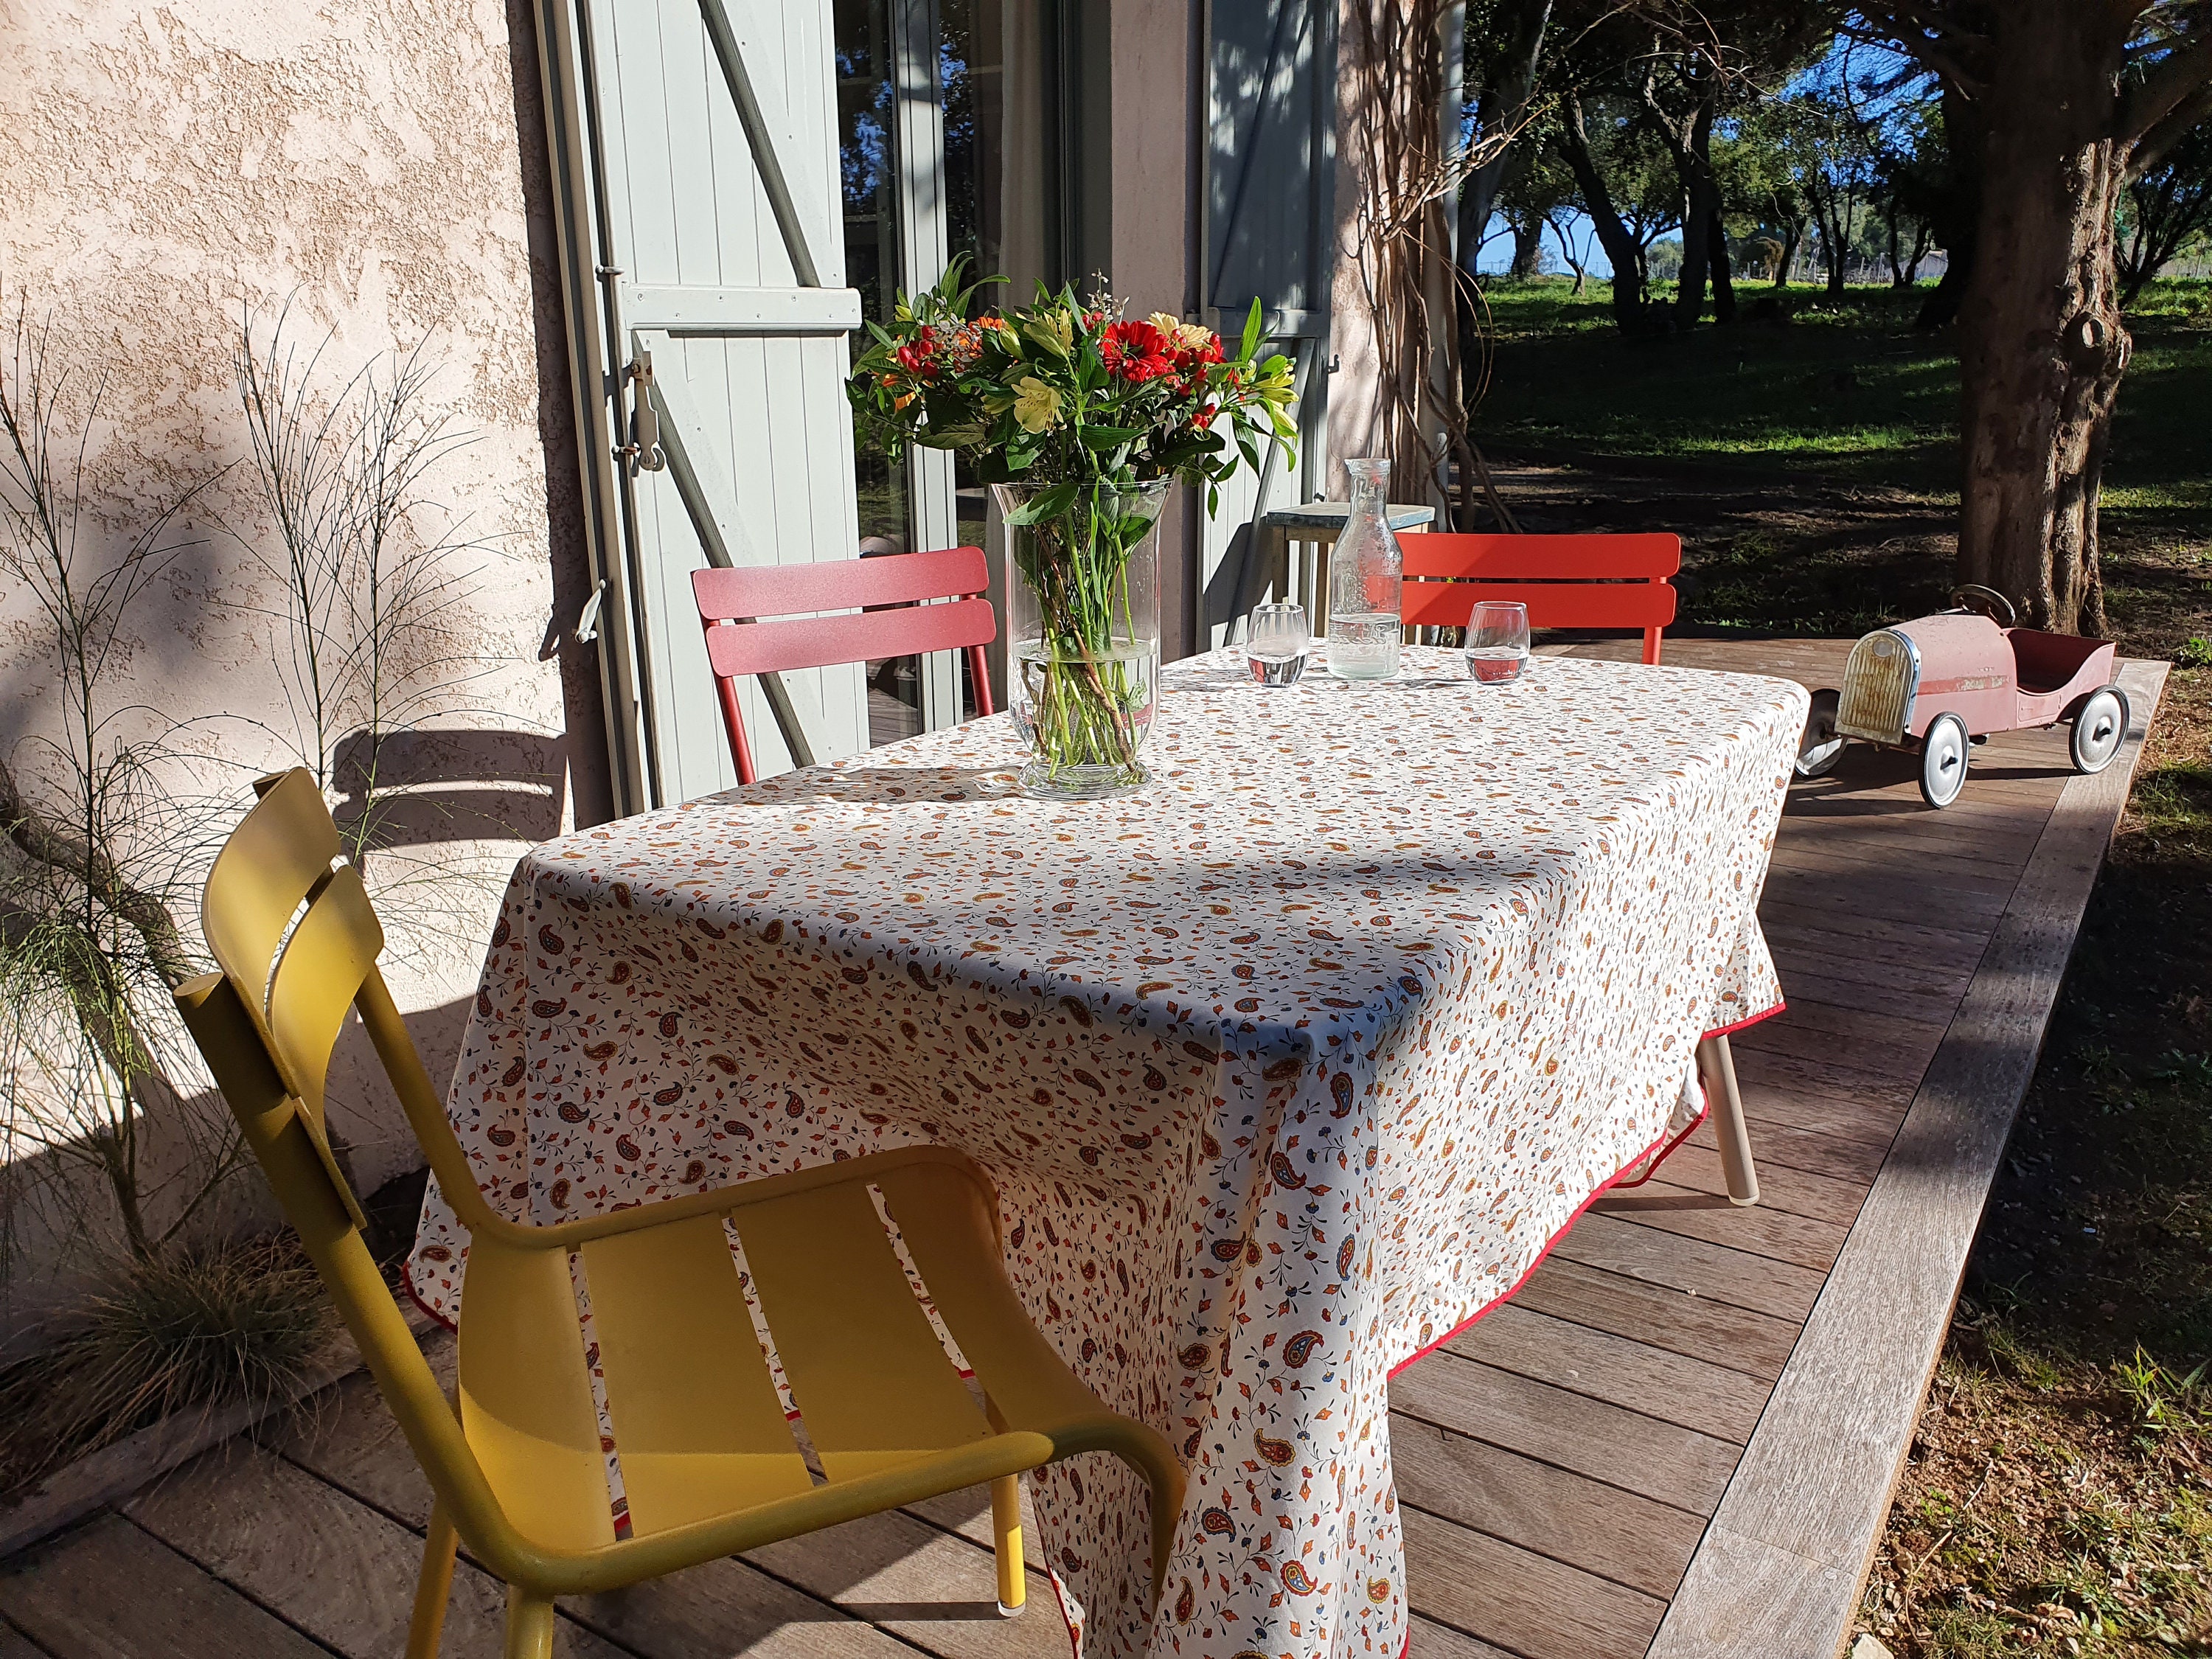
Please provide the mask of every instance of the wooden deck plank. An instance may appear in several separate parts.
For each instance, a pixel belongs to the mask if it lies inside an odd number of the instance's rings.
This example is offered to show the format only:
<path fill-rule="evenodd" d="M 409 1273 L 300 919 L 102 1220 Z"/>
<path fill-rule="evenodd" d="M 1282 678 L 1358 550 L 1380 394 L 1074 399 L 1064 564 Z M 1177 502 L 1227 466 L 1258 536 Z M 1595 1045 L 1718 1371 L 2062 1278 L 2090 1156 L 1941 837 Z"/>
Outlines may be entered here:
<path fill-rule="evenodd" d="M 1553 1255 L 1527 1280 L 1511 1304 L 1728 1368 L 1770 1383 L 1781 1373 L 1798 1335 L 1798 1324 L 1664 1286 L 1583 1266 Z"/>
<path fill-rule="evenodd" d="M 1516 1656 L 1416 1613 L 1412 1619 L 1406 1659 L 1516 1659 Z"/>
<path fill-rule="evenodd" d="M 1804 1217 L 1765 1204 L 1738 1208 L 1723 1193 L 1696 1191 L 1656 1177 L 1636 1188 L 1610 1193 L 1594 1206 L 1596 1212 L 1825 1273 L 1832 1264 L 1847 1232 L 1847 1224 Z"/>
<path fill-rule="evenodd" d="M 0 1568 L 0 1613 L 53 1659 L 326 1659 L 327 1650 L 125 1518 L 110 1511 L 43 1546 L 23 1553 Z"/>
<path fill-rule="evenodd" d="M 1667 1605 L 1662 1601 L 1402 1504 L 1409 1600 L 1415 1611 L 1530 1659 L 1634 1659 L 1644 1653 Z"/>
<path fill-rule="evenodd" d="M 1881 1530 L 2003 1146 L 2029 1082 L 2076 935 L 2164 684 L 2166 665 L 2128 663 L 2121 675 L 2136 715 L 2120 759 L 2100 775 L 2069 781 L 1947 1038 L 1920 1083 L 1909 1115 L 1714 1518 L 1712 1541 L 1696 1555 L 1651 1649 L 1651 1659 L 1746 1659 L 1781 1650 L 1833 1654 L 1850 1633 L 1860 1585 Z"/>
<path fill-rule="evenodd" d="M 1921 964 L 1972 969 L 1986 948 L 1988 930 L 1980 927 L 1959 927 L 1934 925 L 1923 920 L 1896 921 L 1862 915 L 1842 902 L 1826 907 L 1800 902 L 1798 887 L 1794 884 L 1785 888 L 1770 887 L 1759 908 L 1762 928 L 1771 927 L 1786 936 L 1812 937 L 1827 933 L 1848 942 L 1839 949 L 1871 956 L 1895 955 Z"/>
<path fill-rule="evenodd" d="M 1756 1115 L 1752 1112 L 1752 1100 L 1760 1091 L 1746 1090 L 1747 1113 L 1759 1121 L 1753 1148 L 1761 1174 L 1771 1166 L 1784 1166 L 1864 1188 L 1869 1184 L 1887 1153 L 1887 1141 L 1862 1138 L 1838 1138 L 1789 1121 L 1781 1104 L 1765 1102 Z M 1711 1145 L 1709 1132 L 1702 1128 L 1689 1145 Z"/>
<path fill-rule="evenodd" d="M 1837 1225 L 1838 1241 L 1857 1213 L 1870 1181 L 1846 1180 L 1801 1170 L 1767 1156 L 1763 1146 L 1756 1150 L 1761 1194 L 1758 1208 L 1825 1221 Z M 1711 1144 L 1709 1127 L 1702 1129 L 1668 1156 L 1649 1185 L 1652 1188 L 1668 1187 L 1712 1196 L 1726 1196 L 1725 1174 L 1717 1148 Z M 1647 1188 L 1616 1189 L 1639 1193 Z"/>
<path fill-rule="evenodd" d="M 1793 997 L 1784 1012 L 1746 1029 L 1741 1038 L 1778 1027 L 1849 1038 L 1854 1042 L 1873 1041 L 1907 1056 L 1916 1055 L 1921 1066 L 1939 1042 L 1949 1022 L 1949 1010 L 1942 1011 L 1940 1017 L 1918 1010 L 1905 1015 L 1891 1015 L 1870 1009 L 1833 1006 Z"/>
<path fill-rule="evenodd" d="M 1911 1085 L 1894 1078 L 1845 1069 L 1824 1059 L 1778 1052 L 1749 1045 L 1735 1046 L 1736 1070 L 1747 1088 L 1747 1101 L 1752 1091 L 1789 1103 L 1793 1112 L 1802 1112 L 1802 1127 L 1822 1128 L 1826 1133 L 1850 1133 L 1827 1125 L 1875 1126 L 1886 1139 L 1910 1103 Z"/>
<path fill-rule="evenodd" d="M 1742 1443 L 1755 1426 L 1771 1390 L 1758 1380 L 1698 1358 L 1650 1346 L 1638 1340 L 1600 1332 L 1509 1303 L 1443 1346 L 1447 1352 L 1573 1393 L 1626 1407 L 1703 1433 Z"/>
<path fill-rule="evenodd" d="M 1855 1093 L 1866 1085 L 1886 1086 L 1899 1079 L 1917 1076 L 1927 1065 L 1940 1042 L 1941 1031 L 1931 1030 L 1899 1041 L 1875 1029 L 1852 1035 L 1821 1028 L 1803 1017 L 1804 1012 L 1793 1007 L 1789 1012 L 1750 1027 L 1730 1039 L 1737 1053 L 1753 1052 L 1814 1063 L 1831 1073 L 1835 1081 Z"/>
<path fill-rule="evenodd" d="M 1710 1513 L 1738 1459 L 1735 1443 L 1440 1351 L 1394 1378 L 1389 1391 L 1393 1410 L 1697 1515 Z"/>
<path fill-rule="evenodd" d="M 276 1455 L 246 1442 L 235 1442 L 203 1455 L 132 1498 L 124 1512 L 149 1533 L 217 1578 L 268 1606 L 282 1608 L 287 1619 L 347 1659 L 383 1659 L 404 1648 L 423 1543 L 417 1534 Z M 464 1562 L 456 1568 L 442 1651 L 456 1659 L 503 1651 L 506 1587 L 474 1566 Z M 561 1632 L 563 1650 L 574 1659 L 618 1659 L 622 1650 L 573 1624 Z"/>
<path fill-rule="evenodd" d="M 1595 1212 L 1588 1212 L 1555 1248 L 1555 1254 L 1571 1261 L 1802 1324 L 1826 1278 L 1821 1273 L 1725 1247 L 1662 1232 Z"/>
<path fill-rule="evenodd" d="M 1874 967 L 1864 978 L 1834 971 L 1834 963 L 1810 967 L 1804 959 L 1776 952 L 1776 962 L 1792 1012 L 1811 1006 L 1840 1012 L 1895 1015 L 1940 1014 L 1945 1025 L 1972 976 L 1966 969 L 1912 977 L 1894 970 L 1902 964 Z"/>
<path fill-rule="evenodd" d="M 1069 1648 L 1065 1626 L 1050 1598 L 1041 1598 L 1034 1613 L 1007 1620 L 996 1613 L 995 1569 L 991 1552 L 896 1511 L 854 1521 L 751 1552 L 743 1560 L 940 1659 L 1065 1659 Z"/>
<path fill-rule="evenodd" d="M 1673 1594 L 1705 1527 L 1703 1518 L 1443 1429 L 1416 1418 L 1394 1413 L 1391 1426 L 1394 1468 L 1401 1502 L 1662 1599 Z"/>

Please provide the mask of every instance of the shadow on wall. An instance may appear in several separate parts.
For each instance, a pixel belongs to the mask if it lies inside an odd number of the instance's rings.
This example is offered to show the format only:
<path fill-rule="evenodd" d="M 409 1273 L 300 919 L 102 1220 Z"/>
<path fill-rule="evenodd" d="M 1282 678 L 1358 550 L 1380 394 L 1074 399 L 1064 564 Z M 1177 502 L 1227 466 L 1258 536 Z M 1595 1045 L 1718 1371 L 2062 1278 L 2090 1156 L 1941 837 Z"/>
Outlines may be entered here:
<path fill-rule="evenodd" d="M 49 1346 L 82 1297 L 111 1284 L 102 1263 L 124 1257 L 126 1248 L 104 1183 L 82 1160 L 50 1148 L 4 1173 L 4 1196 L 12 1206 L 13 1253 L 0 1294 L 0 1364 Z M 350 1024 L 332 1058 L 332 1073 L 355 1082 L 329 1103 L 329 1122 L 342 1167 L 362 1202 L 382 1199 L 373 1212 L 374 1247 L 387 1258 L 411 1243 L 415 1215 L 399 1213 L 410 1191 L 418 1207 L 423 1158 L 359 1025 Z M 186 1249 L 267 1234 L 285 1225 L 272 1194 L 251 1158 L 229 1176 L 176 1241 Z M 407 1027 L 432 1079 L 441 1092 L 451 1073 L 473 995 L 404 1016 Z M 180 1125 L 149 1121 L 142 1155 L 154 1189 L 180 1187 L 190 1143 Z M 212 1115 L 228 1112 L 212 1091 L 188 1097 L 184 1109 Z"/>
<path fill-rule="evenodd" d="M 561 832 L 564 793 L 570 787 L 566 738 L 507 731 L 434 729 L 381 735 L 357 731 L 339 740 L 332 761 L 333 814 L 343 836 L 370 848 L 417 848 L 460 842 L 516 841 L 534 845 Z"/>

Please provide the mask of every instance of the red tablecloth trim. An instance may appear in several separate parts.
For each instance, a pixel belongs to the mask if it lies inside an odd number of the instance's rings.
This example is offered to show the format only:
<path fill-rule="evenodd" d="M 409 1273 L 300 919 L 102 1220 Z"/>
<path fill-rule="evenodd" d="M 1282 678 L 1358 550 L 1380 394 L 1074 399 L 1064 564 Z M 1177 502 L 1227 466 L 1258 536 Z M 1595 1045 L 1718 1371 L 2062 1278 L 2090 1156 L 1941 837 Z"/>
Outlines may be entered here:
<path fill-rule="evenodd" d="M 409 1297 L 423 1313 L 448 1331 L 458 1334 L 458 1323 L 441 1313 L 424 1299 L 416 1289 L 412 1279 L 413 1258 L 411 1254 L 403 1267 L 402 1276 L 403 1285 Z"/>
<path fill-rule="evenodd" d="M 1537 1258 L 1510 1286 L 1469 1316 L 1406 1359 L 1391 1367 L 1388 1375 L 1393 1377 L 1476 1323 L 1489 1312 L 1514 1296 L 1579 1218 L 1602 1196 L 1617 1186 L 1634 1186 L 1648 1180 L 1661 1161 L 1696 1130 L 1710 1113 L 1710 1104 L 1683 1130 L 1671 1136 L 1663 1135 L 1633 1158 L 1596 1188 L 1552 1236 Z M 1708 1037 L 1730 1034 L 1783 1012 L 1785 1004 L 1778 1002 L 1771 1008 L 1732 1024 L 1705 1034 Z M 1630 1171 L 1648 1162 L 1650 1167 L 1632 1182 L 1623 1179 Z"/>

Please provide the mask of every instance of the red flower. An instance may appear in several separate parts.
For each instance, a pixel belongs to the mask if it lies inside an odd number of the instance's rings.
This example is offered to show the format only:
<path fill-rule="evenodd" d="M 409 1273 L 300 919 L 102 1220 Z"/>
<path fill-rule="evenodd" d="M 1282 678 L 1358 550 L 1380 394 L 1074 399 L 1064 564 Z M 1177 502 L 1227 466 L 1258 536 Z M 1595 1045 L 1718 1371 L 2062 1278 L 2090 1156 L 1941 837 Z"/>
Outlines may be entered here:
<path fill-rule="evenodd" d="M 1172 373 L 1175 366 L 1170 341 L 1150 322 L 1128 319 L 1109 325 L 1102 337 L 1101 353 L 1109 368 L 1131 383 L 1142 383 Z"/>

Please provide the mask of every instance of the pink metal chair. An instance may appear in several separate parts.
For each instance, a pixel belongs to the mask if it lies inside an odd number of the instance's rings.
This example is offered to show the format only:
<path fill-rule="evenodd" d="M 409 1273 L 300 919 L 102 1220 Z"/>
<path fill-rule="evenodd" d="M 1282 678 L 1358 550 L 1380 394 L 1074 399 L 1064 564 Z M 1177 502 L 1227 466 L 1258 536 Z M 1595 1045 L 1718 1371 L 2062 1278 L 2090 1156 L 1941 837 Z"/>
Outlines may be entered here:
<path fill-rule="evenodd" d="M 994 713 L 983 647 L 997 636 L 996 615 L 984 594 L 989 584 L 985 555 L 976 547 L 961 548 L 808 564 L 696 569 L 691 579 L 732 758 L 741 784 L 756 782 L 758 775 L 736 694 L 738 678 L 959 648 L 966 652 L 979 714 Z"/>

